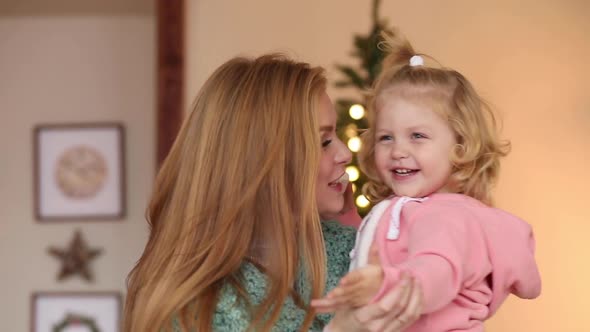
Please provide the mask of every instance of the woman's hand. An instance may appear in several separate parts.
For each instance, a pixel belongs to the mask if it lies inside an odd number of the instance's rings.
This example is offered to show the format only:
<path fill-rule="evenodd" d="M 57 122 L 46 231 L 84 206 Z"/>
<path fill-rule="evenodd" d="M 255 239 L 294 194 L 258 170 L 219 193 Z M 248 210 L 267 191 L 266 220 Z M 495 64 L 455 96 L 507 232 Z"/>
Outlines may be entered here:
<path fill-rule="evenodd" d="M 379 301 L 354 310 L 346 309 L 337 312 L 324 331 L 333 332 L 365 331 L 378 332 L 394 332 L 401 331 L 409 326 L 419 318 L 421 311 L 422 294 L 420 286 L 415 279 L 405 274 L 401 280 L 400 284 L 388 293 Z"/>

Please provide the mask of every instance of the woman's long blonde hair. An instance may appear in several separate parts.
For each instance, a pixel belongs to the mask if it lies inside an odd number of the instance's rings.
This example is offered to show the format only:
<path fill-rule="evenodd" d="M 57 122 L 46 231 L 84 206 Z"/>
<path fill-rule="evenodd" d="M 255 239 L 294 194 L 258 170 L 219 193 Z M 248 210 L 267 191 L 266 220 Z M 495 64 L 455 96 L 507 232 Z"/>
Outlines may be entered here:
<path fill-rule="evenodd" d="M 255 59 L 235 58 L 225 63 L 213 73 L 199 92 L 190 115 L 184 123 L 168 156 L 159 171 L 147 213 L 147 217 L 151 230 L 148 242 L 140 259 L 128 277 L 128 292 L 125 309 L 124 332 L 169 330 L 173 317 L 178 317 L 184 330 L 210 331 L 213 316 L 222 285 L 229 283 L 237 289 L 244 303 L 248 303 L 240 277 L 240 268 L 255 246 L 262 244 L 272 250 L 272 255 L 265 257 L 264 272 L 268 279 L 267 297 L 260 305 L 251 308 L 252 322 L 250 329 L 268 331 L 277 319 L 284 301 L 293 290 L 298 271 L 302 268 L 310 285 L 312 298 L 322 295 L 325 276 L 325 252 L 315 193 L 315 187 L 321 146 L 316 115 L 320 98 L 326 87 L 324 71 L 279 55 L 267 55 Z M 301 330 L 307 330 L 313 318 L 311 310 L 306 308 L 308 313 Z"/>
<path fill-rule="evenodd" d="M 363 189 L 364 194 L 373 202 L 378 202 L 393 194 L 392 189 L 379 178 L 374 159 L 375 143 L 374 131 L 376 116 L 386 98 L 410 98 L 414 101 L 427 104 L 447 120 L 456 137 L 457 144 L 451 154 L 450 159 L 454 167 L 449 184 L 453 192 L 465 194 L 488 204 L 492 205 L 491 188 L 498 179 L 500 164 L 500 158 L 507 155 L 510 149 L 510 142 L 501 140 L 498 135 L 496 119 L 490 107 L 477 93 L 469 81 L 461 74 L 455 70 L 421 65 L 412 67 L 409 60 L 415 55 L 432 58 L 415 52 L 409 41 L 396 30 L 381 34 L 384 39 L 380 46 L 388 53 L 382 64 L 382 71 L 369 94 L 369 110 L 368 114 L 369 128 L 362 136 L 363 146 L 359 154 L 360 166 L 369 179 Z"/>

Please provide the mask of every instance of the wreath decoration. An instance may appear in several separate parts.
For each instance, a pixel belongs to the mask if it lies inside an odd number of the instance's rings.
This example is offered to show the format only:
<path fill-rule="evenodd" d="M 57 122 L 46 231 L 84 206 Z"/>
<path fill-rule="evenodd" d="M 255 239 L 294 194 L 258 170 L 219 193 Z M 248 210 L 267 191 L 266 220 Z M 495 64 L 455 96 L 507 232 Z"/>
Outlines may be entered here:
<path fill-rule="evenodd" d="M 91 332 L 100 332 L 100 331 L 93 318 L 75 314 L 67 314 L 65 318 L 57 324 L 53 326 L 52 332 L 63 332 L 67 327 L 76 326 L 82 325 L 87 327 Z"/>

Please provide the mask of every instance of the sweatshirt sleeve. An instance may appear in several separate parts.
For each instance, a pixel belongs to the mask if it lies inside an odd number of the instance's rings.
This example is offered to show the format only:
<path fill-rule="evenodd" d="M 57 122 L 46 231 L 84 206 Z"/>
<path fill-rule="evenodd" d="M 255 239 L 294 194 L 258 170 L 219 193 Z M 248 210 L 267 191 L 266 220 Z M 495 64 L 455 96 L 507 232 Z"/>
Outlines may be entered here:
<path fill-rule="evenodd" d="M 538 297 L 541 292 L 541 278 L 535 258 L 535 240 L 532 228 L 528 223 L 504 211 L 498 210 L 497 212 L 503 222 L 491 223 L 486 224 L 486 232 L 488 240 L 493 250 L 489 250 L 489 256 L 494 267 L 492 274 L 493 297 L 489 306 L 492 314 L 496 311 L 505 298 L 511 293 L 523 299 L 532 299 Z"/>
<path fill-rule="evenodd" d="M 491 266 L 486 257 L 484 241 L 480 230 L 474 222 L 470 222 L 466 216 L 459 213 L 452 209 L 429 208 L 415 216 L 408 233 L 409 238 L 408 257 L 403 263 L 393 266 L 384 267 L 384 281 L 377 297 L 381 296 L 387 291 L 392 289 L 398 283 L 402 270 L 416 277 L 422 288 L 423 294 L 423 312 L 428 313 L 439 310 L 456 298 L 465 279 L 471 277 L 474 271 L 480 270 L 491 270 Z M 471 260 L 470 257 L 478 257 L 482 259 Z"/>

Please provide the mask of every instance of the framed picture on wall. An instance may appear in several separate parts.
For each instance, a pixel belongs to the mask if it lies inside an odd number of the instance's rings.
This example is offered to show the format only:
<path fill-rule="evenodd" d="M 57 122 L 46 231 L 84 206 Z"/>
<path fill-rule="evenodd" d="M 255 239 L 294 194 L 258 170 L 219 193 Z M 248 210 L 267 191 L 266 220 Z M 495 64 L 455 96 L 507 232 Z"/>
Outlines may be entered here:
<path fill-rule="evenodd" d="M 78 331 L 101 332 L 119 332 L 121 319 L 121 295 L 117 292 L 38 292 L 33 294 L 31 302 L 31 332 L 55 332 Z"/>
<path fill-rule="evenodd" d="M 124 126 L 118 123 L 91 123 L 89 124 L 63 124 L 41 125 L 34 128 L 34 180 L 35 216 L 38 221 L 97 220 L 120 220 L 125 214 L 125 179 Z"/>

